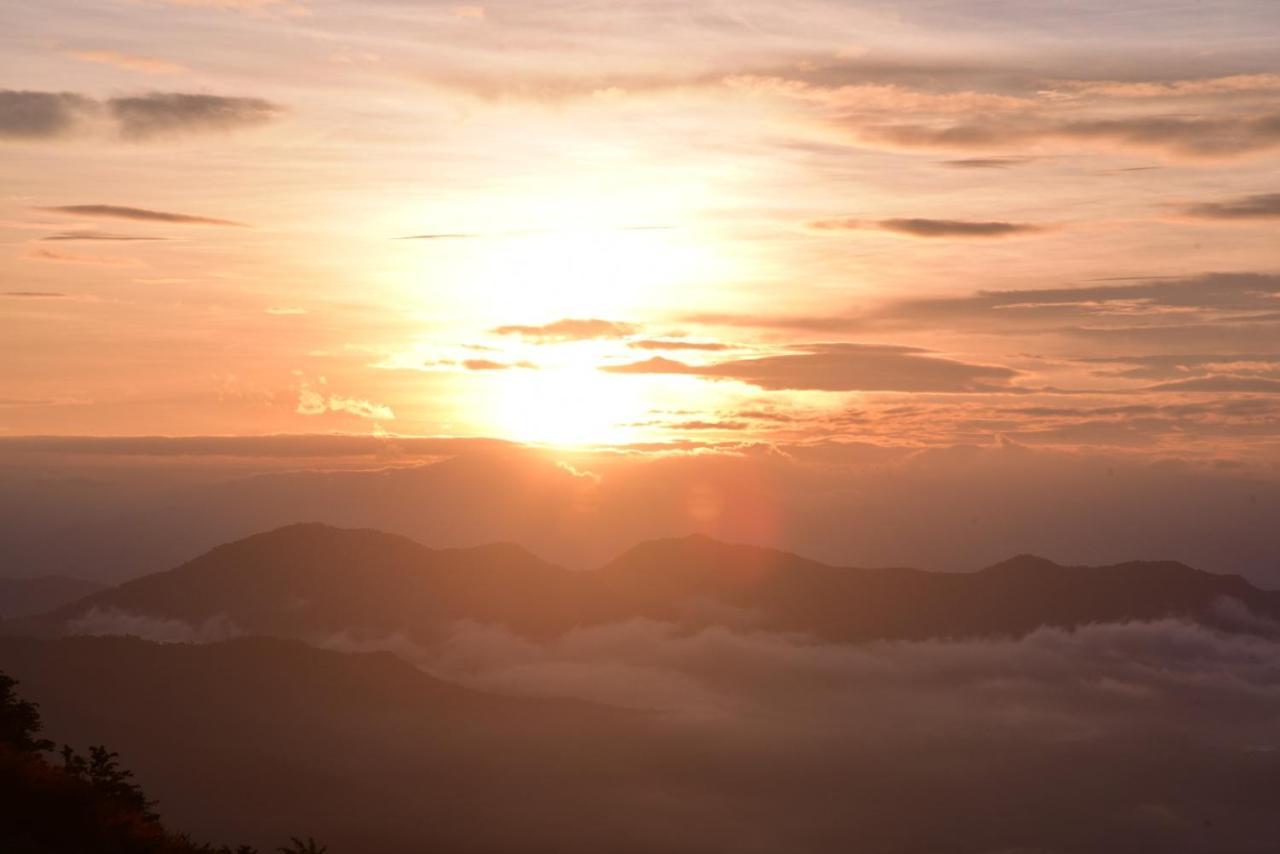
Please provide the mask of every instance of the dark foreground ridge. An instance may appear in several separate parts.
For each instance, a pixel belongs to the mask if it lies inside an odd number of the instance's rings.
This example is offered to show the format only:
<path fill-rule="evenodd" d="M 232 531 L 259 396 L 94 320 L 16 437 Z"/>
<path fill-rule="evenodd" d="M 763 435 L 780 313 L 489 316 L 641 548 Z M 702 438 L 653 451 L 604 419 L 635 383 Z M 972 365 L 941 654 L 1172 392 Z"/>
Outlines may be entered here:
<path fill-rule="evenodd" d="M 190 837 L 167 830 L 155 808 L 156 802 L 148 798 L 131 771 L 121 767 L 119 755 L 98 744 L 89 749 L 87 758 L 68 745 L 62 747 L 59 761 L 51 757 L 56 744 L 43 736 L 43 724 L 37 705 L 18 696 L 16 680 L 0 670 L 0 849 L 8 854 L 246 854 L 258 854 L 258 849 L 248 845 L 218 846 L 193 843 Z M 292 839 L 292 845 L 275 849 L 283 854 L 323 854 L 327 849 L 310 840 Z"/>

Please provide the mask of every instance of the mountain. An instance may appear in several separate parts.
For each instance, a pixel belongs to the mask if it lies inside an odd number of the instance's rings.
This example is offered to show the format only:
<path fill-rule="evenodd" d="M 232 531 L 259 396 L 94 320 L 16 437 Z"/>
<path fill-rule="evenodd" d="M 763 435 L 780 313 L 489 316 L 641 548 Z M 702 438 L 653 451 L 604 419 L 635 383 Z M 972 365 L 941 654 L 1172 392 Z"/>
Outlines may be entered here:
<path fill-rule="evenodd" d="M 41 577 L 19 578 L 0 578 L 0 620 L 42 614 L 65 604 L 70 603 L 103 589 L 105 585 L 72 577 L 54 575 Z"/>
<path fill-rule="evenodd" d="M 334 851 L 403 854 L 421 850 L 531 852 L 586 850 L 616 831 L 617 810 L 609 814 L 596 795 L 623 762 L 641 778 L 650 764 L 640 753 L 646 741 L 644 717 L 574 701 L 497 697 L 438 681 L 387 653 L 343 654 L 276 639 L 243 639 L 207 645 L 155 644 L 131 638 L 77 638 L 48 641 L 0 638 L 0 667 L 19 680 L 23 695 L 38 702 L 46 732 L 79 748 L 103 742 L 119 752 L 167 821 L 200 839 L 248 841 L 261 846 L 292 834 L 315 835 Z"/>
<path fill-rule="evenodd" d="M 179 567 L 104 590 L 24 625 L 27 631 L 109 633 L 112 616 L 144 617 L 198 626 L 220 620 L 242 633 L 308 638 L 342 632 L 377 638 L 399 633 L 429 642 L 458 620 L 501 624 L 530 637 L 549 637 L 573 628 L 637 618 L 657 619 L 699 628 L 729 620 L 759 629 L 806 633 L 829 641 L 1025 635 L 1041 626 L 1071 628 L 1092 623 L 1181 618 L 1231 630 L 1271 632 L 1280 618 L 1280 593 L 1259 589 L 1240 577 L 1202 572 L 1175 562 L 1133 562 L 1103 567 L 1069 567 L 1023 555 L 974 573 L 939 573 L 900 568 L 868 569 L 833 567 L 781 551 L 721 543 L 700 535 L 641 544 L 596 571 L 572 571 L 549 564 L 513 544 L 463 549 L 430 549 L 405 538 L 369 530 L 350 530 L 300 523 L 221 546 Z"/>
<path fill-rule="evenodd" d="M 114 583 L 167 569 L 222 543 L 301 520 L 388 531 L 443 548 L 499 541 L 520 543 L 553 562 L 579 570 L 599 566 L 636 543 L 697 531 L 731 542 L 758 542 L 826 561 L 863 566 L 906 565 L 953 571 L 988 565 L 1016 552 L 1061 555 L 1078 565 L 1111 562 L 1110 556 L 1175 555 L 1194 566 L 1237 572 L 1266 587 L 1280 587 L 1280 525 L 1280 482 L 1225 468 L 1115 465 L 1116 460 L 1034 451 L 1013 444 L 916 452 L 845 442 L 790 447 L 786 453 L 675 453 L 552 452 L 489 441 L 326 436 L 168 438 L 0 437 L 0 575 L 62 574 Z"/>
<path fill-rule="evenodd" d="M 1226 629 L 1280 630 L 1267 622 L 1280 619 L 1280 592 L 1261 590 L 1239 576 L 1205 573 L 1175 562 L 1133 562 L 1101 567 L 1070 567 L 1025 554 L 973 573 L 938 573 L 902 568 L 866 569 L 833 567 L 780 551 L 719 543 L 702 536 L 643 543 L 600 570 L 605 586 L 633 608 L 632 614 L 675 619 L 690 601 L 703 600 L 738 609 L 760 628 L 809 633 L 826 640 L 851 641 L 953 637 L 1022 636 L 1042 626 L 1071 628 L 1094 623 L 1182 618 Z"/>
<path fill-rule="evenodd" d="M 220 546 L 174 569 L 137 579 L 90 596 L 55 612 L 48 621 L 66 623 L 96 612 L 119 612 L 198 624 L 213 620 L 229 620 L 243 633 L 297 636 L 344 630 L 356 632 L 428 634 L 433 626 L 462 618 L 503 623 L 531 633 L 562 626 L 570 617 L 568 598 L 577 591 L 571 572 L 542 561 L 518 546 L 498 544 L 466 549 L 430 549 L 406 538 L 370 530 L 348 530 L 317 524 L 296 524 Z"/>
<path fill-rule="evenodd" d="M 1187 654 L 1180 648 L 1145 666 L 1111 668 L 1115 655 L 1091 656 L 1063 670 L 1060 654 L 1034 646 L 1032 669 L 1018 671 L 1019 645 L 913 645 L 931 666 L 898 668 L 900 648 L 854 657 L 873 666 L 843 670 L 840 651 L 828 647 L 816 674 L 787 654 L 720 659 L 706 670 L 705 691 L 747 675 L 757 691 L 707 719 L 612 710 L 580 702 L 491 695 L 444 683 L 385 653 L 347 655 L 280 639 L 249 638 L 203 645 L 149 643 L 136 638 L 81 638 L 0 638 L 0 668 L 19 679 L 22 696 L 39 703 L 47 735 L 78 748 L 105 743 L 130 768 L 167 823 L 202 839 L 267 845 L 291 835 L 313 835 L 335 854 L 654 854 L 835 854 L 923 854 L 1012 851 L 1112 854 L 1154 850 L 1171 854 L 1265 854 L 1280 840 L 1274 785 L 1280 766 L 1274 727 L 1277 700 L 1245 654 L 1230 678 L 1167 679 Z M 1000 678 L 967 679 L 964 661 L 975 655 L 995 657 Z M 622 669 L 613 676 L 661 690 L 651 671 Z M 761 657 L 774 673 L 759 684 Z M 592 678 L 610 678 L 604 661 Z"/>

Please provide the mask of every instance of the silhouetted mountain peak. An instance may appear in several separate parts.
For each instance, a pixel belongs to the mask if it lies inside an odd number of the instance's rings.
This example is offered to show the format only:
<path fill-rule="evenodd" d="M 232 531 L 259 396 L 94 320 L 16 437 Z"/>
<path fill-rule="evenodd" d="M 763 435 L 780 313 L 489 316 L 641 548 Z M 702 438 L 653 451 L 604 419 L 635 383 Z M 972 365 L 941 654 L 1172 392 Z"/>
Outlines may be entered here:
<path fill-rule="evenodd" d="M 606 568 L 631 563 L 639 559 L 663 558 L 680 561 L 706 561 L 719 562 L 733 560 L 744 560 L 752 562 L 798 563 L 820 565 L 815 562 L 792 553 L 762 546 L 726 542 L 702 533 L 692 533 L 684 536 L 654 539 L 639 543 L 608 564 Z"/>
<path fill-rule="evenodd" d="M 986 568 L 983 572 L 996 574 L 1007 573 L 1030 573 L 1062 570 L 1064 566 L 1041 556 L 1028 553 L 1021 553 Z"/>
<path fill-rule="evenodd" d="M 710 595 L 726 590 L 753 586 L 775 575 L 810 568 L 827 568 L 821 564 L 784 551 L 751 545 L 726 543 L 696 532 L 683 537 L 658 539 L 639 544 L 598 570 L 598 575 L 614 587 L 629 588 L 650 598 L 655 596 Z"/>
<path fill-rule="evenodd" d="M 595 572 L 574 572 L 546 563 L 514 543 L 498 543 L 470 548 L 432 549 L 404 537 L 367 529 L 347 529 L 301 522 L 220 546 L 181 566 L 98 593 L 32 623 L 49 631 L 111 631 L 116 624 L 128 632 L 140 615 L 202 627 L 212 620 L 244 632 L 310 639 L 347 631 L 380 637 L 400 633 L 430 642 L 461 620 L 499 624 L 531 636 L 552 636 L 576 627 L 644 617 L 704 626 L 725 605 L 762 628 L 805 633 L 832 640 L 1019 635 L 1043 626 L 1069 627 L 1099 622 L 1177 618 L 1214 622 L 1222 599 L 1237 599 L 1249 613 L 1272 621 L 1280 616 L 1280 594 L 1258 590 L 1240 578 L 1202 572 L 1175 562 L 1135 562 L 1097 567 L 1062 565 L 1037 555 L 1021 554 L 974 573 L 955 574 L 903 569 L 863 569 L 836 567 L 762 546 L 726 543 L 700 533 L 642 542 Z"/>

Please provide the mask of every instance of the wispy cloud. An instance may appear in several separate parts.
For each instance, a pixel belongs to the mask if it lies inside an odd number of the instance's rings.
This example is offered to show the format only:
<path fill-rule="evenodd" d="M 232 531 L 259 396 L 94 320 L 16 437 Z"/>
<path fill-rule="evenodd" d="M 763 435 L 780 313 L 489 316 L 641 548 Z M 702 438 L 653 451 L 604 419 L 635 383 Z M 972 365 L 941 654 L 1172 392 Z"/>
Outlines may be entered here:
<path fill-rule="evenodd" d="M 170 135 L 210 131 L 226 131 L 264 124 L 278 117 L 284 111 L 280 106 L 260 98 L 220 96 L 201 94 L 155 92 L 138 96 L 112 98 L 107 103 L 110 113 L 118 123 L 122 136 L 134 140 L 145 140 Z"/>
<path fill-rule="evenodd" d="M 1004 169 L 1028 163 L 1033 158 L 1021 157 L 988 157 L 986 158 L 966 158 L 943 161 L 939 164 L 949 168 L 960 169 Z"/>
<path fill-rule="evenodd" d="M 1190 205 L 1183 209 L 1184 214 L 1193 218 L 1216 220 L 1243 220 L 1280 219 L 1280 192 L 1249 195 L 1221 202 L 1207 202 Z"/>
<path fill-rule="evenodd" d="M 1086 119 L 1065 119 L 1047 115 L 1001 118 L 967 119 L 943 125 L 899 123 L 862 127 L 855 131 L 863 140 L 906 148 L 931 148 L 962 151 L 1007 148 L 1041 142 L 1088 143 L 1163 153 L 1168 155 L 1196 159 L 1226 158 L 1261 152 L 1280 147 L 1280 112 L 1268 112 L 1257 115 L 1173 115 Z"/>
<path fill-rule="evenodd" d="M 23 140 L 49 139 L 69 135 L 86 115 L 94 111 L 98 105 L 91 99 L 71 92 L 48 92 L 13 90 L 0 90 L 0 138 Z"/>
<path fill-rule="evenodd" d="M 118 219 L 148 222 L 158 222 L 175 224 L 205 225 L 239 227 L 247 227 L 245 223 L 222 219 L 125 206 L 105 204 L 84 204 L 80 205 L 55 206 L 42 208 L 42 210 L 83 217 Z"/>
<path fill-rule="evenodd" d="M 163 59 L 122 53 L 110 50 L 79 50 L 69 52 L 68 55 L 81 61 L 107 65 L 125 70 L 156 75 L 168 75 L 185 73 L 189 70 L 183 65 Z"/>
<path fill-rule="evenodd" d="M 153 241 L 162 241 L 168 238 L 149 236 L 137 236 L 97 231 L 78 230 L 61 232 L 41 238 L 44 242 L 71 241 L 95 241 L 118 242 Z"/>
<path fill-rule="evenodd" d="M 469 371 L 488 371 L 518 369 L 532 369 L 536 367 L 533 363 L 526 361 L 521 361 L 510 363 L 486 359 L 469 359 L 461 361 L 461 365 Z"/>
<path fill-rule="evenodd" d="M 299 389 L 299 397 L 295 412 L 302 415 L 320 415 L 331 412 L 341 412 L 372 420 L 393 420 L 395 415 L 391 407 L 361 399 L 328 394 L 309 383 L 304 382 Z M 325 382 L 322 377 L 319 384 L 324 386 Z"/>
<path fill-rule="evenodd" d="M 639 330 L 634 324 L 598 319 L 578 319 L 568 318 L 541 325 L 510 325 L 500 326 L 491 331 L 500 335 L 514 335 L 541 342 L 558 342 L 582 340 L 625 338 Z"/>
<path fill-rule="evenodd" d="M 0 139 L 23 140 L 55 139 L 72 136 L 95 126 L 88 119 L 104 117 L 108 126 L 122 139 L 140 142 L 191 134 L 228 132 L 265 124 L 284 114 L 283 106 L 260 98 L 174 92 L 152 92 L 138 95 L 113 97 L 102 101 L 75 93 L 16 90 L 0 90 Z"/>
<path fill-rule="evenodd" d="M 403 240 L 408 240 L 423 241 L 471 239 L 483 236 L 478 233 L 452 232 L 443 232 L 441 233 L 428 233 L 402 236 L 394 239 Z"/>
<path fill-rule="evenodd" d="M 142 263 L 136 259 L 72 254 L 49 249 L 37 248 L 29 253 L 29 257 L 39 260 L 66 263 L 121 267 L 138 266 Z"/>
<path fill-rule="evenodd" d="M 874 229 L 920 238 L 996 238 L 1036 234 L 1047 230 L 1044 226 L 1022 223 L 999 221 L 977 221 L 919 218 L 896 218 L 868 221 L 850 218 L 820 220 L 810 223 L 811 228 L 818 231 L 842 231 Z"/>
<path fill-rule="evenodd" d="M 628 346 L 633 348 L 654 351 L 721 351 L 731 349 L 730 345 L 718 342 L 694 341 L 679 339 L 674 340 L 666 339 L 645 339 L 628 342 Z"/>
<path fill-rule="evenodd" d="M 214 9 L 243 12 L 258 12 L 278 7 L 292 8 L 301 11 L 305 11 L 305 4 L 299 0 L 158 0 L 158 2 L 173 6 Z"/>
<path fill-rule="evenodd" d="M 683 374 L 713 379 L 736 380 L 768 390 L 874 391 L 939 392 L 1009 391 L 1009 382 L 1020 372 L 1003 366 L 972 364 L 940 357 L 918 348 L 883 345 L 836 343 L 809 345 L 791 353 L 717 362 L 706 365 L 693 365 L 659 356 L 641 362 L 603 367 L 605 371 L 622 374 Z"/>

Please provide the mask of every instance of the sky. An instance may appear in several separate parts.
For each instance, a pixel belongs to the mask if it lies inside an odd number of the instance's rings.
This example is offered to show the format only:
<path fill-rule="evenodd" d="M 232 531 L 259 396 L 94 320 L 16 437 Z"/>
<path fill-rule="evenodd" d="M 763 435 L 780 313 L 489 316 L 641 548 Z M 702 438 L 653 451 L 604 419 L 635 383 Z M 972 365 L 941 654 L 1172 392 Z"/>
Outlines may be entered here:
<path fill-rule="evenodd" d="M 300 434 L 494 438 L 559 446 L 666 450 L 854 443 L 897 450 L 1012 446 L 1236 468 L 1271 476 L 1280 468 L 1280 57 L 1280 6 L 1270 0 L 1072 2 L 1021 0 L 599 2 L 527 0 L 470 3 L 355 0 L 49 0 L 0 6 L 0 435 L 241 436 Z"/>

